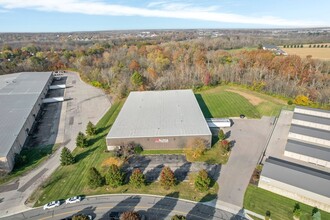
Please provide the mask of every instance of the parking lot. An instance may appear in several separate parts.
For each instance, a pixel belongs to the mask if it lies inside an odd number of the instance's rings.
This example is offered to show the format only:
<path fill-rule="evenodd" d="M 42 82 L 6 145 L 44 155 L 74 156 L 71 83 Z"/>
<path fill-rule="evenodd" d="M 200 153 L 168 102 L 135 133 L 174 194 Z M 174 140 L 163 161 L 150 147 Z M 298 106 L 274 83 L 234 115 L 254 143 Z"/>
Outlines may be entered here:
<path fill-rule="evenodd" d="M 254 170 L 265 148 L 272 131 L 273 127 L 274 118 L 268 117 L 263 117 L 260 119 L 233 119 L 233 124 L 231 128 L 225 130 L 225 132 L 230 132 L 229 140 L 234 140 L 235 143 L 233 147 L 227 164 L 222 165 L 219 179 L 218 180 L 219 187 L 218 200 L 241 207 L 243 206 L 244 193 Z"/>

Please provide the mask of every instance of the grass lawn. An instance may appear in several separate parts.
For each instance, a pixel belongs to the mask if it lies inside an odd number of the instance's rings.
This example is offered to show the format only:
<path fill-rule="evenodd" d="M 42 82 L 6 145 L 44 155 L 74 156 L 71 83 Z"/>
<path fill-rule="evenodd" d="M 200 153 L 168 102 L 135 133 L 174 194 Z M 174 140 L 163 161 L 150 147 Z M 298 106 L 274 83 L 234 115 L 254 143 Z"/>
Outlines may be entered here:
<path fill-rule="evenodd" d="M 271 213 L 271 219 L 276 220 L 289 220 L 293 219 L 292 214 L 296 201 L 276 194 L 263 189 L 257 187 L 253 185 L 249 185 L 245 193 L 244 202 L 244 208 L 255 212 L 259 214 L 264 215 L 268 209 Z M 301 213 L 300 220 L 307 220 L 311 219 L 311 215 L 313 207 L 300 203 Z M 322 219 L 330 219 L 330 213 L 325 212 L 321 210 L 321 215 Z"/>
<path fill-rule="evenodd" d="M 141 155 L 147 155 L 162 154 L 184 154 L 183 150 L 145 150 L 141 152 Z"/>
<path fill-rule="evenodd" d="M 14 169 L 8 174 L 3 177 L 0 178 L 0 185 L 20 176 L 21 176 L 35 168 L 43 162 L 53 153 L 57 150 L 58 146 L 57 144 L 53 145 L 41 146 L 27 149 L 23 149 L 20 154 L 21 156 L 26 158 L 26 160 L 23 164 L 19 165 L 15 165 Z"/>
<path fill-rule="evenodd" d="M 274 116 L 278 115 L 281 109 L 286 105 L 285 101 L 263 94 L 256 92 L 237 86 L 219 86 L 214 88 L 194 93 L 205 117 L 208 118 L 237 117 L 241 114 L 245 114 L 248 118 L 259 118 L 264 115 L 267 116 Z"/>
<path fill-rule="evenodd" d="M 76 163 L 72 165 L 58 168 L 44 184 L 30 197 L 30 202 L 36 201 L 35 206 L 39 206 L 53 200 L 61 199 L 65 199 L 71 196 L 80 195 L 90 195 L 116 193 L 144 193 L 162 195 L 167 195 L 176 192 L 180 193 L 178 197 L 197 201 L 214 199 L 218 190 L 218 186 L 215 182 L 213 186 L 209 191 L 202 193 L 196 192 L 188 182 L 182 182 L 170 190 L 163 190 L 157 182 L 153 183 L 146 187 L 135 189 L 126 185 L 113 189 L 107 186 L 97 188 L 96 190 L 89 189 L 87 182 L 87 173 L 90 167 L 96 167 L 103 175 L 106 171 L 106 169 L 101 167 L 102 162 L 112 156 L 112 154 L 105 151 L 106 147 L 105 138 L 111 126 L 115 120 L 123 104 L 123 101 L 118 103 L 114 103 L 111 108 L 96 125 L 98 131 L 96 136 L 89 140 L 90 146 L 84 149 L 80 148 L 77 148 L 72 152 L 76 159 Z"/>

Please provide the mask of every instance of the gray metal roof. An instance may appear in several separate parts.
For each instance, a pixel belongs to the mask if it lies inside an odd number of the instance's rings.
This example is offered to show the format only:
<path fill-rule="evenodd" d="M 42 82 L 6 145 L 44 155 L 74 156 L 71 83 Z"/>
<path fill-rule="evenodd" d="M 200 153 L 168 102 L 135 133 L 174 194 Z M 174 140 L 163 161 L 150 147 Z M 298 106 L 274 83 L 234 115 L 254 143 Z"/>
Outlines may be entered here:
<path fill-rule="evenodd" d="M 330 118 L 325 118 L 323 117 L 310 115 L 298 113 L 294 113 L 293 118 L 293 119 L 297 119 L 298 120 L 310 122 L 319 124 L 330 125 Z"/>
<path fill-rule="evenodd" d="M 330 197 L 330 192 L 329 188 L 330 184 L 330 173 L 324 171 L 318 170 L 300 165 L 287 161 L 282 160 L 277 158 L 270 157 L 266 159 L 266 160 L 262 170 L 261 176 L 267 177 L 302 189 L 321 195 L 328 197 Z"/>
<path fill-rule="evenodd" d="M 312 108 L 303 106 L 297 106 L 294 108 L 302 109 L 311 110 L 312 111 L 321 112 L 330 113 L 330 111 L 329 110 L 325 110 L 316 108 Z"/>
<path fill-rule="evenodd" d="M 319 159 L 325 160 L 330 162 L 330 148 L 323 147 L 316 145 L 289 139 L 287 142 L 285 149 L 287 151 L 304 155 Z"/>
<path fill-rule="evenodd" d="M 289 132 L 290 132 L 294 133 L 308 136 L 317 138 L 326 140 L 330 140 L 330 131 L 323 130 L 319 129 L 313 128 L 297 125 L 292 124 Z"/>
<path fill-rule="evenodd" d="M 169 90 L 167 91 L 157 91 L 131 92 L 121 110 L 108 135 L 107 138 L 150 137 L 183 136 L 212 135 L 192 90 Z"/>
<path fill-rule="evenodd" d="M 4 75 L 0 76 L 0 148 L 0 156 L 6 156 L 11 148 L 16 138 L 23 126 L 38 98 L 41 93 L 51 74 L 50 72 L 23 72 L 19 73 Z"/>

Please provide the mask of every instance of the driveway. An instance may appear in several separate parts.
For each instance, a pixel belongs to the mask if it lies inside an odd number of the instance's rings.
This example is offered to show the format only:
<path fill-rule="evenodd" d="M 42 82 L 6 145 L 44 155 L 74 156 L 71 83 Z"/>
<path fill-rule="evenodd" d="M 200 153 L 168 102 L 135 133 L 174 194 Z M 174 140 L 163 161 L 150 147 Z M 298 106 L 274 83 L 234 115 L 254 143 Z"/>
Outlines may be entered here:
<path fill-rule="evenodd" d="M 238 208 L 243 207 L 244 194 L 252 174 L 265 148 L 273 127 L 272 123 L 273 119 L 270 117 L 263 117 L 260 119 L 233 119 L 234 125 L 230 128 L 225 130 L 226 132 L 230 131 L 230 135 L 229 140 L 234 140 L 235 144 L 232 150 L 227 164 L 222 165 L 219 179 L 218 180 L 219 187 L 217 208 L 221 203 L 226 204 L 232 204 Z"/>
<path fill-rule="evenodd" d="M 66 84 L 69 88 L 65 89 L 64 98 L 67 100 L 61 103 L 61 110 L 58 125 L 58 129 L 56 132 L 49 129 L 49 132 L 55 132 L 56 134 L 55 142 L 72 150 L 75 148 L 75 139 L 79 131 L 85 131 L 88 121 L 95 123 L 101 118 L 110 107 L 111 105 L 109 98 L 104 92 L 81 81 L 80 77 L 75 73 L 65 73 L 66 78 Z M 46 178 L 50 176 L 53 171 L 59 166 L 61 147 L 44 163 L 24 176 L 19 178 L 17 188 L 13 190 L 8 190 L 1 193 L 0 200 L 0 216 L 8 215 L 28 209 L 27 208 L 24 203 L 28 198 Z M 8 183 L 9 185 L 14 183 Z M 13 189 L 9 187 L 8 189 Z"/>

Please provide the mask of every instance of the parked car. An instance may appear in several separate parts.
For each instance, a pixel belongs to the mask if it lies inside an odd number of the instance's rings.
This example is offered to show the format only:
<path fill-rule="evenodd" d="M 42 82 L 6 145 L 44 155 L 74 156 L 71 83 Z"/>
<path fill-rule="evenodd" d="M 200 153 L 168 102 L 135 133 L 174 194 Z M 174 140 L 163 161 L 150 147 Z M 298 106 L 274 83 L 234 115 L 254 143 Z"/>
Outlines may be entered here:
<path fill-rule="evenodd" d="M 53 201 L 49 203 L 44 205 L 43 208 L 44 210 L 49 209 L 60 206 L 60 201 Z"/>
<path fill-rule="evenodd" d="M 65 203 L 68 204 L 80 202 L 82 199 L 82 197 L 80 196 L 76 196 L 74 197 L 73 197 L 66 199 Z"/>

